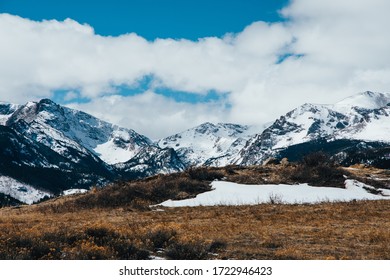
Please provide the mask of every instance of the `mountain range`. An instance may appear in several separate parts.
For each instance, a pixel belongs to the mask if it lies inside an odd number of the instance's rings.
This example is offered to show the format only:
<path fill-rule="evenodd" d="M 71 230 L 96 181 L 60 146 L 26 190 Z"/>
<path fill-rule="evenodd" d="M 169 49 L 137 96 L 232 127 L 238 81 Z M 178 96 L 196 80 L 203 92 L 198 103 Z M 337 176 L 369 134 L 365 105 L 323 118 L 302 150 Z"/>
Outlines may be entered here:
<path fill-rule="evenodd" d="M 179 133 L 154 141 L 130 129 L 120 127 L 101 120 L 86 113 L 62 106 L 48 99 L 19 105 L 2 102 L 0 108 L 0 201 L 21 201 L 25 203 L 33 203 L 46 197 L 58 195 L 68 189 L 87 189 L 93 186 L 103 186 L 113 181 L 135 179 L 162 173 L 178 172 L 194 166 L 254 165 L 263 163 L 270 158 L 281 159 L 285 157 L 292 161 L 298 160 L 307 153 L 320 150 L 329 153 L 340 163 L 346 165 L 357 163 L 364 163 L 386 168 L 390 168 L 390 94 L 367 91 L 350 97 L 332 105 L 305 104 L 289 112 L 266 126 L 251 126 L 222 123 L 215 124 L 206 123 Z"/>

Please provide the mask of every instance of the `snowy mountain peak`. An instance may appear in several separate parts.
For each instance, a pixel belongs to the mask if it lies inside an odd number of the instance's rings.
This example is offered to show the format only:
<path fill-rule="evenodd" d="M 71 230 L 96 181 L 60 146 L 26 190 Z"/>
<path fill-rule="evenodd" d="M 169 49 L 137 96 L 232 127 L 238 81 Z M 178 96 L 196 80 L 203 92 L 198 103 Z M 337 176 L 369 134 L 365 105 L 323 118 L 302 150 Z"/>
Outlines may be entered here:
<path fill-rule="evenodd" d="M 0 125 L 5 125 L 8 120 L 15 111 L 18 110 L 20 106 L 15 104 L 0 102 Z"/>
<path fill-rule="evenodd" d="M 206 122 L 194 128 L 196 130 L 194 131 L 201 134 L 210 133 L 216 133 L 218 131 L 218 127 L 212 123 L 208 122 Z"/>
<path fill-rule="evenodd" d="M 24 194 L 30 187 L 45 190 L 50 193 L 57 194 L 68 188 L 87 188 L 93 185 L 97 186 L 104 185 L 110 181 L 128 178 L 132 179 L 160 173 L 167 173 L 183 170 L 184 166 L 173 149 L 162 149 L 153 144 L 148 138 L 137 133 L 133 130 L 124 128 L 105 122 L 86 113 L 61 106 L 48 99 L 44 99 L 37 102 L 29 102 L 21 106 L 15 106 L 4 103 L 0 104 L 0 113 L 4 120 L 4 125 L 0 125 L 0 176 L 0 193 L 7 194 L 16 199 L 30 203 L 34 200 L 22 200 Z M 44 196 L 39 192 L 35 192 L 35 201 Z"/>
<path fill-rule="evenodd" d="M 385 142 L 389 142 L 390 128 L 390 108 L 388 105 L 390 101 L 390 94 L 377 93 L 371 92 L 365 92 L 347 98 L 333 105 L 323 105 L 306 103 L 282 116 L 260 134 L 251 138 L 240 152 L 234 163 L 243 164 L 257 164 L 262 162 L 269 157 L 274 156 L 280 151 L 291 146 L 318 140 L 319 139 L 327 139 L 327 141 L 333 141 L 342 139 L 355 140 Z"/>
<path fill-rule="evenodd" d="M 351 106 L 364 108 L 369 109 L 378 109 L 387 106 L 389 106 L 390 102 L 390 93 L 383 93 L 367 91 L 346 98 L 340 101 L 335 104 L 337 106 Z"/>
<path fill-rule="evenodd" d="M 235 124 L 227 123 L 219 123 L 215 124 L 208 122 L 207 122 L 195 127 L 187 130 L 187 132 L 194 131 L 195 134 L 212 134 L 217 135 L 222 137 L 227 135 L 228 136 L 233 136 L 244 133 L 249 127 L 247 126 Z"/>
<path fill-rule="evenodd" d="M 25 135 L 38 140 L 43 144 L 56 151 L 62 155 L 66 154 L 67 147 L 71 147 L 83 153 L 91 152 L 107 163 L 112 164 L 126 161 L 133 157 L 141 148 L 151 145 L 152 141 L 146 137 L 137 133 L 133 130 L 119 127 L 101 120 L 83 112 L 64 107 L 56 103 L 49 99 L 43 99 L 38 102 L 29 102 L 24 105 L 19 107 L 7 120 L 6 125 L 16 128 Z"/>
<path fill-rule="evenodd" d="M 249 136 L 249 126 L 244 126 L 236 124 L 221 123 L 215 124 L 207 122 L 198 126 L 168 137 L 158 140 L 156 144 L 162 148 L 174 148 L 177 152 L 181 160 L 188 166 L 208 164 L 209 165 L 224 165 L 232 155 L 236 153 L 242 148 Z"/>
<path fill-rule="evenodd" d="M 17 110 L 20 106 L 20 105 L 9 103 L 4 102 L 0 102 L 0 115 L 7 115 L 11 114 Z"/>

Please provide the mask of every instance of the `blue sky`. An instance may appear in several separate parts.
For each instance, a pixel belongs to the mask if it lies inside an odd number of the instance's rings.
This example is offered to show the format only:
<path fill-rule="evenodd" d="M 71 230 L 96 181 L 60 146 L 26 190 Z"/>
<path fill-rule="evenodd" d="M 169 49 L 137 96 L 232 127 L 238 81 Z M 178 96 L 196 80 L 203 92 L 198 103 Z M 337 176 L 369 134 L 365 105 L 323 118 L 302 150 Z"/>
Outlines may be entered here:
<path fill-rule="evenodd" d="M 387 33 L 390 28 L 390 0 L 355 0 L 329 0 L 325 1 L 299 0 L 282 1 L 274 0 L 160 0 L 62 1 L 0 0 L 0 100 L 19 104 L 42 98 L 51 98 L 60 103 L 89 113 L 110 122 L 133 129 L 152 138 L 164 137 L 208 121 L 260 125 L 272 121 L 303 103 L 333 103 L 346 97 L 367 90 L 383 92 L 390 92 L 390 38 Z"/>
<path fill-rule="evenodd" d="M 156 38 L 184 38 L 192 40 L 210 36 L 220 37 L 229 32 L 241 32 L 247 25 L 260 20 L 270 22 L 282 20 L 277 11 L 287 4 L 288 0 L 174 0 L 71 0 L 1 0 L 0 5 L 1 12 L 9 13 L 34 20 L 51 19 L 63 20 L 67 18 L 71 18 L 81 23 L 86 23 L 92 26 L 97 34 L 116 36 L 127 33 L 134 32 L 150 41 Z"/>
<path fill-rule="evenodd" d="M 95 33 L 104 36 L 118 36 L 133 32 L 150 41 L 160 38 L 186 39 L 195 41 L 205 37 L 221 37 L 228 33 L 238 33 L 253 22 L 260 21 L 272 22 L 283 21 L 278 11 L 287 4 L 289 0 L 267 0 L 263 1 L 255 0 L 171 0 L 111 0 L 107 1 L 81 0 L 52 1 L 48 0 L 1 0 L 0 5 L 0 12 L 8 13 L 37 21 L 56 19 L 60 21 L 70 18 L 80 23 L 84 23 L 93 27 Z M 152 88 L 156 93 L 173 99 L 179 102 L 201 103 L 223 99 L 227 93 L 226 91 L 216 95 L 215 90 L 207 90 L 201 95 L 192 92 L 176 91 L 167 87 Z M 115 86 L 116 93 L 124 96 L 132 96 L 147 90 L 150 83 L 150 75 L 142 78 L 138 86 Z M 72 100 L 66 100 L 63 93 L 70 89 L 63 88 L 53 90 L 52 100 L 62 103 L 76 102 L 81 103 L 89 102 L 89 98 L 76 98 Z M 78 89 L 72 89 L 75 93 Z"/>

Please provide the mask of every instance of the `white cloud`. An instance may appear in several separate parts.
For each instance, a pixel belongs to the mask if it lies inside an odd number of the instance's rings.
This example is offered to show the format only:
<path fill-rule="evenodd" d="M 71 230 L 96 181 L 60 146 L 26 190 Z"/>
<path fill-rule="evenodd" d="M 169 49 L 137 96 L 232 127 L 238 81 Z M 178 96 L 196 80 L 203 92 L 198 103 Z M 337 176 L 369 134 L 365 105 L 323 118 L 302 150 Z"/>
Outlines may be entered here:
<path fill-rule="evenodd" d="M 70 101 L 75 99 L 78 98 L 79 94 L 73 91 L 69 91 L 65 93 L 63 97 L 64 100 L 66 101 Z"/>
<path fill-rule="evenodd" d="M 180 103 L 150 91 L 141 94 L 126 97 L 118 95 L 105 96 L 100 98 L 96 98 L 92 102 L 79 104 L 77 103 L 69 104 L 70 107 L 88 112 L 102 119 L 119 125 L 125 127 L 130 127 L 139 133 L 144 134 L 153 139 L 157 139 L 163 136 L 174 134 L 207 121 L 214 122 L 218 122 L 225 119 L 226 114 L 226 110 L 222 104 L 215 102 L 206 104 L 202 103 L 198 104 Z"/>
<path fill-rule="evenodd" d="M 288 20 L 283 23 L 254 22 L 238 34 L 227 34 L 222 38 L 211 37 L 193 41 L 186 40 L 160 39 L 150 42 L 133 33 L 115 37 L 105 37 L 94 34 L 92 27 L 80 24 L 72 20 L 37 22 L 6 14 L 0 14 L 0 39 L 5 43 L 0 44 L 0 99 L 19 103 L 52 95 L 53 90 L 64 89 L 64 100 L 75 98 L 77 91 L 81 97 L 90 98 L 92 102 L 72 105 L 118 124 L 132 128 L 151 137 L 163 136 L 198 124 L 203 121 L 225 121 L 254 124 L 269 121 L 305 102 L 331 103 L 352 94 L 366 90 L 390 92 L 390 38 L 388 34 L 390 19 L 387 14 L 390 9 L 390 2 L 383 0 L 361 0 L 357 1 L 337 0 L 320 1 L 306 0 L 294 0 L 281 12 Z M 120 97 L 115 90 L 115 86 L 122 85 L 134 86 L 144 75 L 152 75 L 157 78 L 151 85 L 163 86 L 176 90 L 204 94 L 208 91 L 228 92 L 229 109 L 224 106 L 223 101 L 197 104 L 181 103 L 149 91 L 130 97 Z M 293 55 L 278 63 L 279 58 L 288 54 Z"/>

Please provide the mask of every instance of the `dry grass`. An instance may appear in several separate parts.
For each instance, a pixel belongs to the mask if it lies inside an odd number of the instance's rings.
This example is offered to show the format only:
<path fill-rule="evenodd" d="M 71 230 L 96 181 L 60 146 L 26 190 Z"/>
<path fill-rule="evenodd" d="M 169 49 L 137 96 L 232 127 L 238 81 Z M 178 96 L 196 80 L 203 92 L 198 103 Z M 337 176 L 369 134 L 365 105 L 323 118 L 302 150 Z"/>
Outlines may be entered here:
<path fill-rule="evenodd" d="M 129 211 L 123 208 L 81 210 L 80 212 L 42 213 L 42 206 L 23 207 L 18 209 L 7 208 L 0 211 L 0 259 L 143 259 L 153 255 L 177 259 L 358 259 L 390 259 L 390 201 L 362 201 L 346 203 L 326 203 L 314 205 L 273 205 L 269 204 L 234 207 L 229 206 L 163 209 L 165 211 Z"/>
<path fill-rule="evenodd" d="M 231 166 L 221 169 L 211 168 L 193 169 L 183 173 L 164 176 L 155 176 L 144 180 L 118 183 L 103 189 L 97 189 L 88 193 L 54 199 L 37 205 L 0 209 L 0 259 L 147 259 L 153 256 L 175 259 L 390 259 L 390 201 L 355 201 L 347 203 L 328 203 L 299 205 L 265 204 L 253 206 L 223 206 L 207 207 L 150 209 L 148 205 L 157 203 L 169 198 L 183 198 L 193 196 L 200 192 L 209 190 L 209 181 L 224 177 L 228 180 L 243 183 L 293 183 L 294 170 L 301 167 L 293 164 L 287 165 L 243 167 Z M 388 171 L 357 167 L 346 170 L 336 168 L 336 174 L 346 174 L 355 178 L 371 180 L 380 178 L 381 186 L 388 184 Z M 317 172 L 316 167 L 310 167 L 311 172 Z M 318 180 L 324 179 L 319 175 Z"/>
<path fill-rule="evenodd" d="M 354 165 L 347 168 L 343 168 L 352 176 L 350 177 L 355 178 L 360 181 L 378 188 L 385 188 L 390 189 L 390 170 L 386 169 L 379 169 L 367 166 L 361 165 Z"/>

